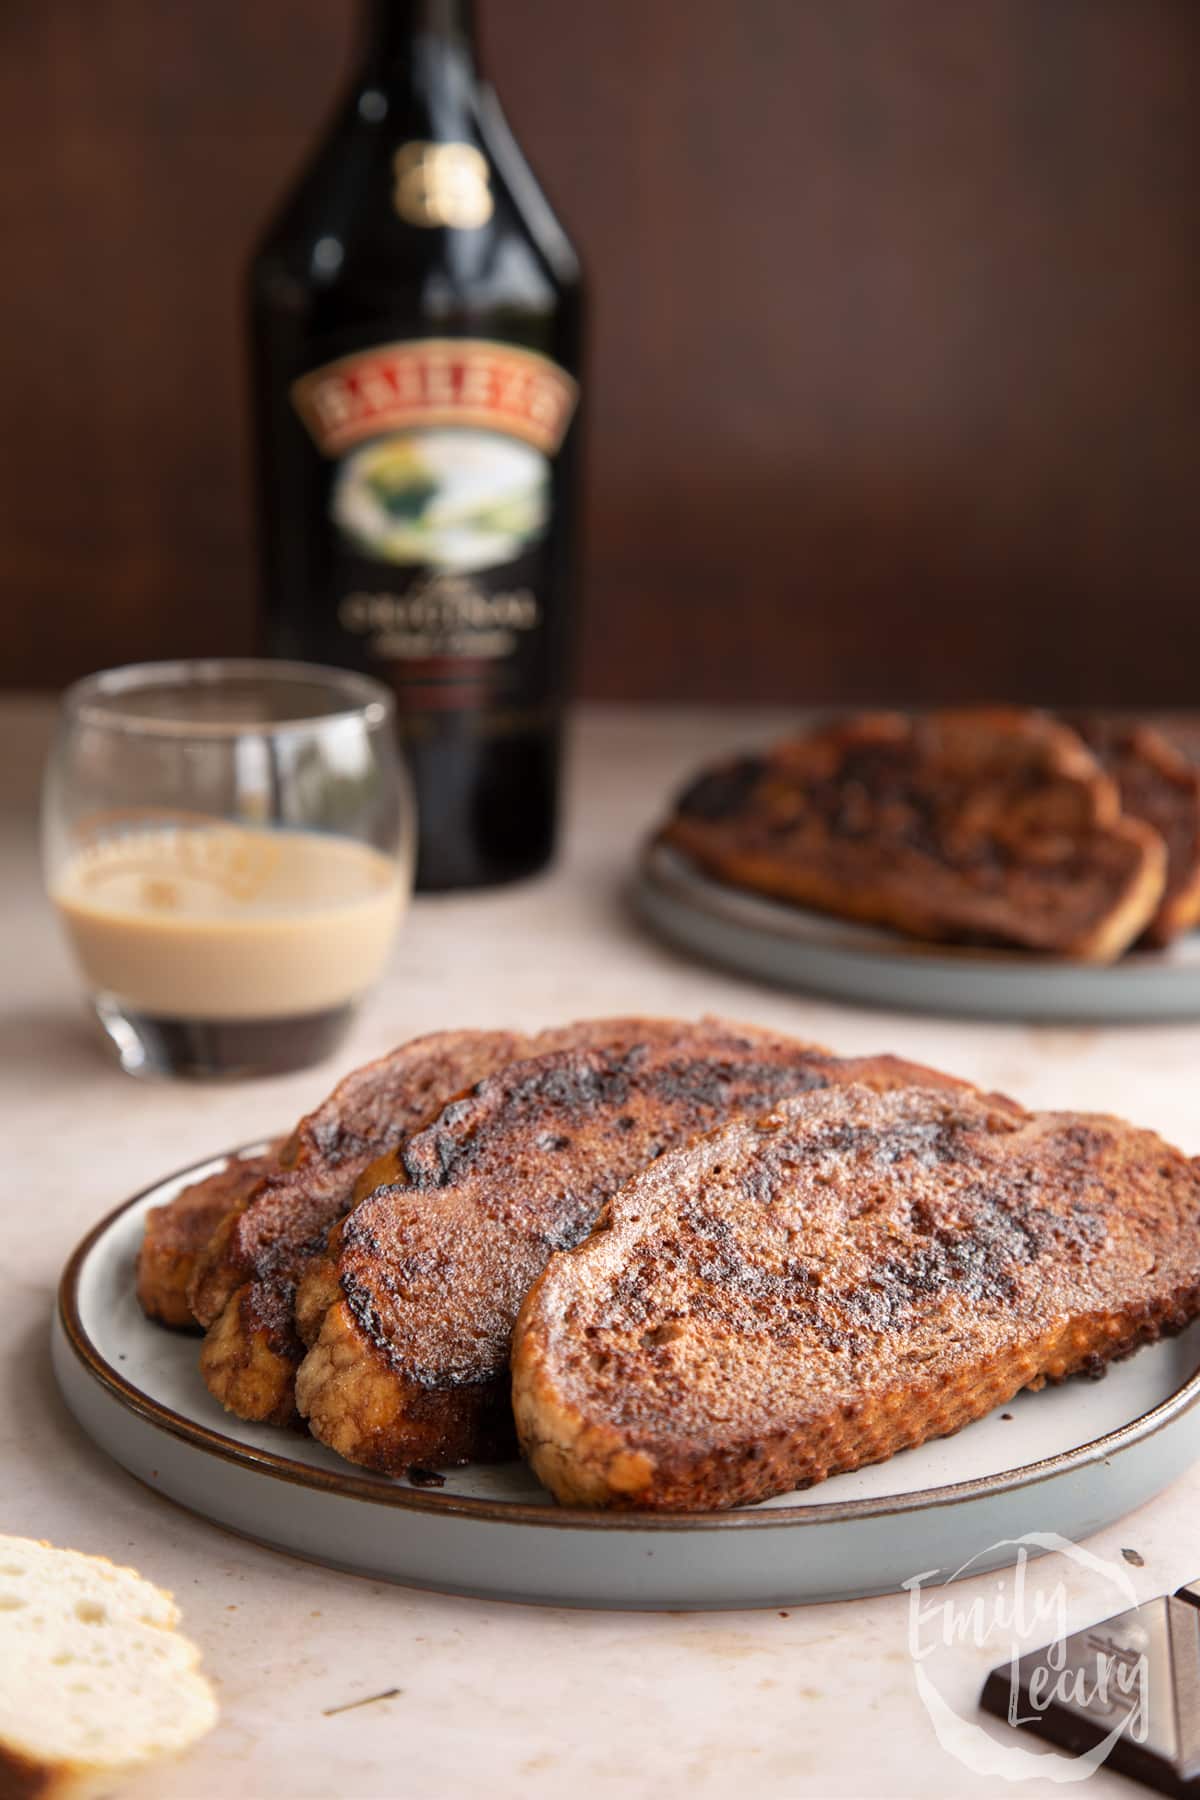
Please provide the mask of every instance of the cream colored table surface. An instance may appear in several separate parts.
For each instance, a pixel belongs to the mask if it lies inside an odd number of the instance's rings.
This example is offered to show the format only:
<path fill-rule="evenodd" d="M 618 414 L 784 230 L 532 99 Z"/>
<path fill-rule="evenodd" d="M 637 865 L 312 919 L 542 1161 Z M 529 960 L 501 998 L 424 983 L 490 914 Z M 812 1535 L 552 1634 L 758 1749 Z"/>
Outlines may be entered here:
<path fill-rule="evenodd" d="M 583 713 L 575 732 L 565 853 L 550 877 L 487 895 L 420 900 L 397 946 L 389 974 L 340 1057 L 327 1068 L 269 1082 L 207 1087 L 132 1082 L 109 1065 L 88 1035 L 72 970 L 40 890 L 36 853 L 36 791 L 48 725 L 44 703 L 10 700 L 0 708 L 0 915 L 3 919 L 0 1105 L 6 1224 L 0 1280 L 0 1528 L 125 1559 L 176 1594 L 222 1700 L 221 1725 L 184 1763 L 147 1773 L 126 1789 L 132 1800 L 266 1797 L 522 1796 L 939 1796 L 1058 1791 L 1040 1775 L 1018 1786 L 975 1776 L 940 1748 L 916 1693 L 904 1596 L 780 1612 L 658 1616 L 554 1611 L 439 1597 L 328 1572 L 246 1544 L 148 1493 L 87 1442 L 60 1404 L 48 1364 L 48 1327 L 58 1273 L 71 1247 L 101 1213 L 160 1174 L 222 1147 L 285 1128 L 346 1069 L 411 1034 L 449 1025 L 538 1025 L 596 1013 L 716 1011 L 777 1025 L 853 1053 L 887 1049 L 940 1065 L 1035 1104 L 1120 1110 L 1200 1153 L 1195 1077 L 1200 1031 L 1188 1028 L 1050 1029 L 950 1022 L 853 1010 L 777 993 L 693 965 L 646 938 L 630 918 L 623 895 L 632 849 L 665 792 L 699 759 L 776 727 L 779 717 L 605 710 Z M 1089 1546 L 1110 1559 L 1133 1547 L 1145 1561 L 1128 1569 L 1141 1598 L 1200 1575 L 1200 1474 L 1196 1473 Z M 1055 1556 L 1030 1568 L 1040 1583 L 1062 1579 L 1076 1626 L 1112 1609 L 1104 1582 Z M 993 1655 L 968 1646 L 952 1661 L 946 1694 L 967 1715 Z M 1104 1771 L 1087 1785 L 1097 1799 L 1135 1791 Z M 349 1711 L 328 1710 L 393 1687 L 399 1696 Z"/>

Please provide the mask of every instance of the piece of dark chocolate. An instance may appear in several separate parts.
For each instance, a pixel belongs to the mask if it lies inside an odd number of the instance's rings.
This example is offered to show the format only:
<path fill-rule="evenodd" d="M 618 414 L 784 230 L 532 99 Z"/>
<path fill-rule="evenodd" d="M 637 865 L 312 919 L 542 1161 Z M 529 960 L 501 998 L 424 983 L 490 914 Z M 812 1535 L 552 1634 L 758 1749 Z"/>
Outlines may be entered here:
<path fill-rule="evenodd" d="M 1106 1745 L 1102 1763 L 1170 1796 L 1200 1796 L 1200 1585 L 1194 1584 L 1194 1599 L 1159 1597 L 990 1672 L 980 1701 L 984 1709 L 1078 1755 Z"/>

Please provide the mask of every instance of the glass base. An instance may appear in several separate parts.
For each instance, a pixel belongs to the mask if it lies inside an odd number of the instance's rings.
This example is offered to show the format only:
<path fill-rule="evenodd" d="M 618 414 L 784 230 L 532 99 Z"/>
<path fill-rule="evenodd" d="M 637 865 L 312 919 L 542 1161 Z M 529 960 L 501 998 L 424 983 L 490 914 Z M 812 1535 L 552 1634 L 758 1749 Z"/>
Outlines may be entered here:
<path fill-rule="evenodd" d="M 356 1010 L 355 1002 L 307 1015 L 262 1020 L 194 1021 L 162 1018 L 138 1012 L 111 995 L 98 995 L 91 1001 L 97 1018 L 124 1071 L 137 1076 L 168 1076 L 201 1079 L 232 1079 L 288 1073 L 319 1063 L 332 1054 L 343 1040 Z"/>

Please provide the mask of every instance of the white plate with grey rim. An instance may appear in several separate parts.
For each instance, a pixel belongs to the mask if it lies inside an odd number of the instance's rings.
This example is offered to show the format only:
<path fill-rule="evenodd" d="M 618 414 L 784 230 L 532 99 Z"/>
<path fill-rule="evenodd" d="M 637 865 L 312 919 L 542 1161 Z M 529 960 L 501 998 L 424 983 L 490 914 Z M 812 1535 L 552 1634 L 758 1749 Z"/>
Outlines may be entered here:
<path fill-rule="evenodd" d="M 245 1424 L 225 1414 L 200 1382 L 196 1337 L 162 1330 L 143 1318 L 133 1293 L 133 1267 L 145 1212 L 222 1165 L 221 1156 L 174 1175 L 120 1207 L 93 1230 L 73 1255 L 63 1275 L 53 1333 L 53 1364 L 67 1406 L 96 1443 L 141 1482 L 212 1522 L 283 1551 L 366 1576 L 467 1595 L 554 1605 L 654 1609 L 764 1608 L 890 1592 L 914 1574 L 1000 1567 L 1016 1558 L 1013 1539 L 1030 1530 L 1075 1539 L 1100 1529 L 1161 1490 L 1200 1454 L 1200 1324 L 1115 1366 L 1101 1382 L 1075 1381 L 1037 1395 L 1025 1394 L 960 1433 L 810 1489 L 738 1511 L 685 1516 L 620 1514 L 559 1509 L 522 1464 L 473 1466 L 447 1473 L 435 1489 L 356 1470 L 306 1436 Z"/>
<path fill-rule="evenodd" d="M 639 914 L 662 937 L 689 953 L 766 982 L 864 1005 L 969 1017 L 1057 1023 L 1161 1021 L 1200 1018 L 1200 933 L 1191 933 L 1163 951 L 1132 952 L 1112 965 L 1089 965 L 1019 952 L 926 944 L 883 930 L 837 919 L 720 883 L 670 846 L 653 841 L 642 851 L 632 895 Z"/>

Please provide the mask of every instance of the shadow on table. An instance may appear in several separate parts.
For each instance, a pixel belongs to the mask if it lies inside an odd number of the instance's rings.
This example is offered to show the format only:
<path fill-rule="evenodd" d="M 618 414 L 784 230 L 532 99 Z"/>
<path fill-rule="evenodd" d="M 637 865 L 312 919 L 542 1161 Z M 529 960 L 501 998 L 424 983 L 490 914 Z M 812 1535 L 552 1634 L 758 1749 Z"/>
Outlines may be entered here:
<path fill-rule="evenodd" d="M 30 1422 L 21 1447 L 31 1463 L 38 1465 L 60 1465 L 65 1451 L 90 1454 L 89 1441 L 62 1399 L 53 1370 L 50 1349 L 52 1315 L 57 1304 L 57 1291 L 47 1292 L 39 1286 L 39 1301 L 45 1299 L 40 1314 L 10 1344 L 0 1370 L 0 1385 L 9 1390 L 7 1397 L 11 1418 Z"/>
<path fill-rule="evenodd" d="M 40 1314 L 12 1339 L 0 1364 L 0 1389 L 9 1418 L 27 1422 L 20 1440 L 4 1453 L 15 1460 L 18 1452 L 27 1465 L 28 1478 L 36 1485 L 61 1490 L 86 1479 L 93 1494 L 101 1477 L 122 1485 L 136 1480 L 87 1435 L 69 1408 L 60 1392 L 51 1359 L 52 1320 L 57 1303 L 57 1281 L 52 1292 L 39 1285 Z M 0 1524 L 0 1530 L 25 1530 L 38 1537 L 42 1530 L 36 1515 L 19 1519 L 14 1515 Z"/>
<path fill-rule="evenodd" d="M 65 1076 L 90 1075 L 108 1069 L 116 1080 L 124 1079 L 114 1062 L 107 1058 L 94 1029 L 85 1015 L 66 1005 L 26 1006 L 0 1013 L 0 1076 L 28 1072 L 30 1076 L 56 1082 Z"/>

